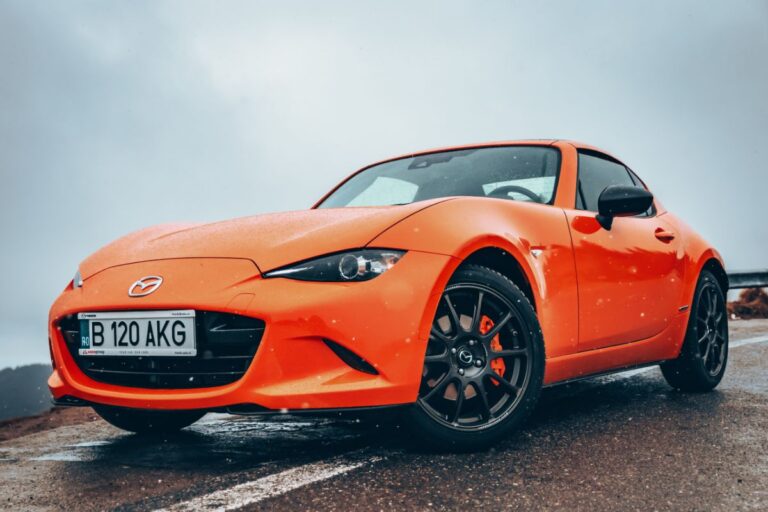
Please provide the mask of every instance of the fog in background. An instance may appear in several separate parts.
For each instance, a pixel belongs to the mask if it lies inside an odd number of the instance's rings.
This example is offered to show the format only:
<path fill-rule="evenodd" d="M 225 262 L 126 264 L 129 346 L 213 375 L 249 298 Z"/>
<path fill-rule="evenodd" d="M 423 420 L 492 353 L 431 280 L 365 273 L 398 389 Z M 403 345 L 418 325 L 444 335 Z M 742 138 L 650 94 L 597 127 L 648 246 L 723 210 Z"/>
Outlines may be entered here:
<path fill-rule="evenodd" d="M 768 135 L 768 3 L 762 0 L 717 2 L 545 2 L 231 2 L 49 2 L 0 0 L 0 219 L 2 286 L 0 305 L 0 367 L 47 360 L 46 325 L 48 307 L 89 253 L 123 234 L 149 225 L 172 221 L 206 221 L 309 206 L 330 187 L 359 166 L 395 154 L 437 146 L 514 138 L 569 138 L 593 143 L 619 156 L 643 178 L 662 202 L 720 248 L 730 269 L 767 267 Z"/>

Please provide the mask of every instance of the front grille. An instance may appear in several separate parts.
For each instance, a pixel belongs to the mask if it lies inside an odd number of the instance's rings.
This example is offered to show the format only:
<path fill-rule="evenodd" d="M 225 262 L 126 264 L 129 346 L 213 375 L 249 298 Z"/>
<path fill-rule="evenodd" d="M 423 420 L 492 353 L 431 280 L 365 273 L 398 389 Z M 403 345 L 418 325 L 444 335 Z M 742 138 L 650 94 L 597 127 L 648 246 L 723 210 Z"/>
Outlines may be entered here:
<path fill-rule="evenodd" d="M 79 322 L 75 314 L 60 320 L 59 325 L 69 351 L 80 369 L 95 381 L 122 386 L 155 389 L 184 389 L 214 387 L 232 383 L 240 379 L 246 372 L 257 350 L 266 324 L 260 319 L 225 313 L 206 311 L 195 311 L 197 356 L 192 357 L 106 356 L 81 356 L 78 351 L 80 344 Z"/>

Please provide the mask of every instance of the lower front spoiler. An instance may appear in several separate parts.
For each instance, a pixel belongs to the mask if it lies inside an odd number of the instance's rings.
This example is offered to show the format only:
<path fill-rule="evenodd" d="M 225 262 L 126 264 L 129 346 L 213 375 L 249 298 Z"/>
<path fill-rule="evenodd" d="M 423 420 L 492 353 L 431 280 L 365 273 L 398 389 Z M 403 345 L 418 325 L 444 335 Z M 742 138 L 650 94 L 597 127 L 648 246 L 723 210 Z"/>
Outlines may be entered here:
<path fill-rule="evenodd" d="M 327 416 L 338 417 L 395 413 L 413 405 L 411 404 L 401 404 L 376 406 L 338 408 L 312 409 L 271 409 L 254 404 L 237 404 L 229 406 L 205 409 L 195 409 L 201 411 L 246 416 L 295 416 L 299 415 L 306 416 Z M 90 407 L 104 405 L 67 395 L 57 398 L 53 398 L 52 402 L 55 406 L 70 407 Z"/>

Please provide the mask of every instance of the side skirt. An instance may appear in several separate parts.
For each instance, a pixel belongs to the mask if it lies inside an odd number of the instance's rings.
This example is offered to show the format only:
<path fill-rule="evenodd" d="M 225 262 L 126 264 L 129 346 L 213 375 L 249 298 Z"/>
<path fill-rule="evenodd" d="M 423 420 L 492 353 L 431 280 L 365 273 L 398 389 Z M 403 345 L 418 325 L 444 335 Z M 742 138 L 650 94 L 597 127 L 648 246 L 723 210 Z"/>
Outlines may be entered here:
<path fill-rule="evenodd" d="M 613 373 L 635 367 L 658 364 L 663 361 L 675 359 L 678 355 L 684 339 L 687 325 L 687 315 L 679 314 L 664 331 L 648 339 L 620 345 L 616 345 L 547 359 L 544 382 L 545 386 L 563 382 L 571 381 L 606 373 Z"/>
<path fill-rule="evenodd" d="M 666 361 L 667 360 L 660 360 L 654 362 L 632 365 L 585 375 L 566 380 L 544 384 L 543 388 L 550 388 L 581 381 L 619 373 L 626 371 L 656 366 Z"/>

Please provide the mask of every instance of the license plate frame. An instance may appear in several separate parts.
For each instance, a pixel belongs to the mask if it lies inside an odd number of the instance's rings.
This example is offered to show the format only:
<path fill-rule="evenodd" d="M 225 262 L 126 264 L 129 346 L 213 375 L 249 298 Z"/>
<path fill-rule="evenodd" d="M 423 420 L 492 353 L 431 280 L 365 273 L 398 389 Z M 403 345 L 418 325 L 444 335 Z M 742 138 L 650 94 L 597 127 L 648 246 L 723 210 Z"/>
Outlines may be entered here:
<path fill-rule="evenodd" d="M 196 321 L 195 310 L 141 310 L 137 311 L 103 312 L 86 312 L 78 314 L 80 337 L 79 355 L 90 357 L 118 356 L 123 357 L 193 357 L 197 356 Z"/>

